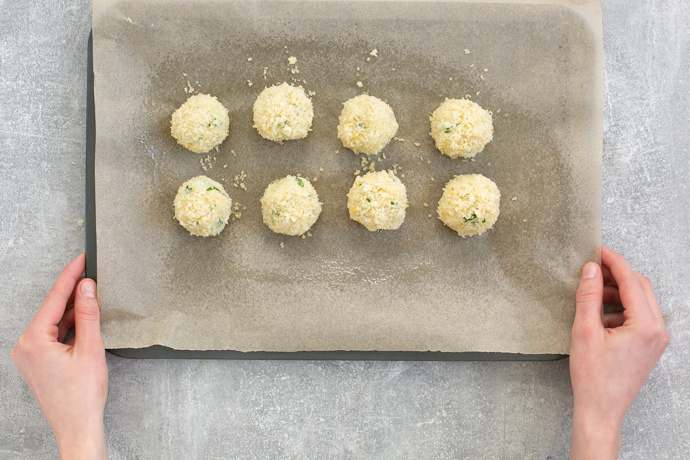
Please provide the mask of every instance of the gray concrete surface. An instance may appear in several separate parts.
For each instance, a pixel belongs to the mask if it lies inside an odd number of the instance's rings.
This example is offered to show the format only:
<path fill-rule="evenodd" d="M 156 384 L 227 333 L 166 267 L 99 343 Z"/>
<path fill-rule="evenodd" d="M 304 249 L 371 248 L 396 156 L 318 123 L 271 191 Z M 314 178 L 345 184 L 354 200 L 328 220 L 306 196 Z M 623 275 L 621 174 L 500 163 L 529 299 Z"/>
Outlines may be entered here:
<path fill-rule="evenodd" d="M 110 388 L 105 421 L 111 459 L 276 458 L 391 459 L 540 459 L 546 451 L 557 459 L 567 459 L 572 403 L 567 360 L 543 363 L 512 363 L 161 361 L 127 360 L 109 356 Z M 683 0 L 603 0 L 605 117 L 603 209 L 603 243 L 625 255 L 635 269 L 651 277 L 668 323 L 672 341 L 627 415 L 623 429 L 622 459 L 685 459 L 690 451 L 690 277 L 690 196 L 688 192 L 690 143 L 690 79 L 690 5 Z M 83 249 L 83 232 L 76 223 L 84 216 L 85 51 L 90 24 L 90 2 L 84 0 L 16 1 L 0 1 L 0 323 L 0 459 L 45 459 L 58 457 L 54 438 L 30 392 L 10 360 L 11 349 L 64 264 Z"/>

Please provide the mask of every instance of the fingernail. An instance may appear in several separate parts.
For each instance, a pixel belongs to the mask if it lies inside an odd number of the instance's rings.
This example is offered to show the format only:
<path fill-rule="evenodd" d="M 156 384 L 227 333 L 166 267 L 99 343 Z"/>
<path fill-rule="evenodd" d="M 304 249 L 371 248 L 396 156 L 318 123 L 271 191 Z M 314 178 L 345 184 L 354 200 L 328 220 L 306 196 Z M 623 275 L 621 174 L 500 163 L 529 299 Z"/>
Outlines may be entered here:
<path fill-rule="evenodd" d="M 585 265 L 582 272 L 582 279 L 591 279 L 596 277 L 598 272 L 598 266 L 594 263 L 590 262 Z"/>
<path fill-rule="evenodd" d="M 96 290 L 95 292 L 96 287 L 95 282 L 89 279 L 85 279 L 81 285 L 80 292 L 82 297 L 89 298 L 96 298 Z"/>

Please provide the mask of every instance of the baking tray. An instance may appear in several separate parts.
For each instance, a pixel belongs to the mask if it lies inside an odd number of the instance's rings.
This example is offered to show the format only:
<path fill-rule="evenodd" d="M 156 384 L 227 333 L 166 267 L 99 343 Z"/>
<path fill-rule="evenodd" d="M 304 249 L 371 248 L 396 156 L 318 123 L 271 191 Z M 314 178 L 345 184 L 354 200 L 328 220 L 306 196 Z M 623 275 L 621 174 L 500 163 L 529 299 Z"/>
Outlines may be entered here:
<path fill-rule="evenodd" d="M 388 351 L 310 351 L 288 352 L 242 352 L 223 350 L 206 350 L 183 351 L 157 345 L 151 347 L 132 349 L 115 349 L 111 351 L 122 356 L 133 357 L 154 357 L 260 359 L 379 359 L 444 360 L 480 359 L 497 360 L 538 360 L 563 358 L 564 354 L 481 353 L 474 352 L 460 353 Z M 92 48 L 90 43 L 89 50 L 89 93 L 87 129 L 87 197 L 87 274 L 95 279 L 96 271 L 96 239 L 95 216 L 94 171 L 95 139 L 95 119 L 93 99 Z M 344 155 L 352 155 L 348 152 L 343 152 Z M 510 198 L 504 196 L 504 200 Z"/>
<path fill-rule="evenodd" d="M 150 347 L 134 348 L 108 349 L 108 352 L 124 358 L 145 359 L 251 359 L 280 360 L 284 359 L 297 360 L 362 360 L 447 361 L 542 361 L 563 359 L 568 355 L 556 354 L 536 354 L 466 352 L 462 353 L 428 352 L 382 352 L 372 351 L 366 352 L 344 351 L 314 352 L 241 352 L 229 350 L 176 350 L 169 347 L 155 345 Z M 92 33 L 89 33 L 87 52 L 87 108 L 86 131 L 86 201 L 85 217 L 86 276 L 97 282 L 97 256 L 95 200 L 95 172 L 94 168 L 96 127 L 95 118 Z"/>

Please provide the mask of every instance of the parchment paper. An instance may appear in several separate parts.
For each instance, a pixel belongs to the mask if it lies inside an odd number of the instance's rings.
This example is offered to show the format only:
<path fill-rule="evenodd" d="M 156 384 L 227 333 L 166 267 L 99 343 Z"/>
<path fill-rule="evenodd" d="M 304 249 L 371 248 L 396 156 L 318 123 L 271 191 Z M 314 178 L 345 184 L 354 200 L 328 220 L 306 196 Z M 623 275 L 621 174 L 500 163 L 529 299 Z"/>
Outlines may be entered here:
<path fill-rule="evenodd" d="M 599 2 L 473 2 L 135 1 L 95 0 L 93 7 L 95 93 L 97 129 L 96 180 L 99 297 L 102 305 L 102 331 L 106 348 L 144 347 L 154 344 L 191 350 L 286 351 L 353 350 L 550 353 L 568 353 L 575 295 L 582 264 L 599 259 L 602 129 L 602 52 Z M 373 233 L 348 218 L 345 198 L 361 159 L 342 147 L 335 131 L 343 101 L 361 93 L 373 94 L 392 105 L 401 128 L 376 165 L 377 171 L 399 165 L 398 175 L 407 186 L 410 208 L 400 230 Z M 445 183 L 456 174 L 481 173 L 495 181 L 501 192 L 501 214 L 494 228 L 483 235 L 462 239 L 438 220 L 435 209 Z M 494 113 L 494 140 L 472 161 L 452 160 L 438 153 L 430 137 L 428 116 L 445 98 L 467 96 Z M 314 92 L 315 125 L 306 139 L 278 144 L 262 139 L 252 127 L 252 104 L 264 87 L 286 81 Z M 324 212 L 305 239 L 274 234 L 262 223 L 259 199 L 270 181 L 296 172 L 314 179 Z M 223 183 L 233 200 L 248 208 L 216 238 L 190 236 L 174 219 L 172 202 L 180 183 L 201 173 Z M 183 149 L 170 135 L 170 115 L 188 98 L 190 90 L 215 95 L 230 111 L 230 135 L 201 169 L 200 156 Z M 247 191 L 232 186 L 234 176 L 244 171 Z M 299 73 L 292 73 L 287 59 L 295 55 Z"/>

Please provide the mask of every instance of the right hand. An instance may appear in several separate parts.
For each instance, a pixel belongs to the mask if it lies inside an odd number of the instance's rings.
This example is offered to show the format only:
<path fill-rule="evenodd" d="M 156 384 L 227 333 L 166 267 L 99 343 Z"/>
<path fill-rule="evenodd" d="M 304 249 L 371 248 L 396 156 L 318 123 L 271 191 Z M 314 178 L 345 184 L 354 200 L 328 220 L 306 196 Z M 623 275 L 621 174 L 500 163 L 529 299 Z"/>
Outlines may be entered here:
<path fill-rule="evenodd" d="M 576 312 L 572 333 L 570 357 L 570 369 L 574 400 L 573 421 L 570 460 L 583 459 L 617 459 L 621 444 L 620 431 L 625 414 L 660 357 L 669 343 L 669 336 L 650 281 L 644 276 L 632 270 L 622 256 L 602 246 L 601 251 L 602 268 L 592 262 L 585 265 L 576 298 Z M 624 312 L 605 315 L 603 325 L 601 318 L 602 303 L 622 304 Z"/>

